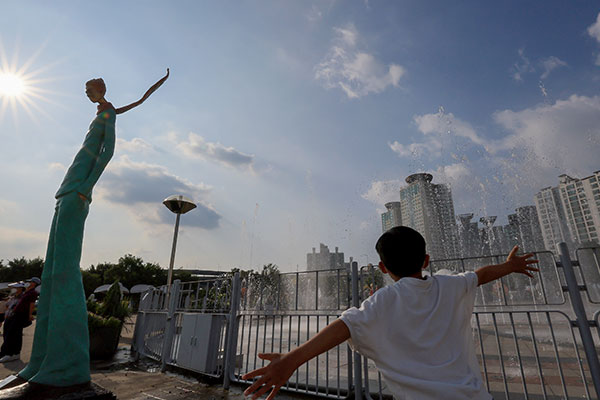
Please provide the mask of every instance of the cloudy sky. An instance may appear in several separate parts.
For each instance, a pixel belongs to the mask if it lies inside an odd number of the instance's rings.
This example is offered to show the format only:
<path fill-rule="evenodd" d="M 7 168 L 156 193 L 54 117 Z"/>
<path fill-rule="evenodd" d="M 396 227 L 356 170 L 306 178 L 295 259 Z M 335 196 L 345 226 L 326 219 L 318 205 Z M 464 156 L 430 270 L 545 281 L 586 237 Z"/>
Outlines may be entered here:
<path fill-rule="evenodd" d="M 107 99 L 118 107 L 134 101 L 170 67 L 172 76 L 144 105 L 118 117 L 116 153 L 96 188 L 86 228 L 82 266 L 113 260 L 129 252 L 167 267 L 175 217 L 160 202 L 171 194 L 185 194 L 195 200 L 199 207 L 182 218 L 176 265 L 185 268 L 228 269 L 235 266 L 255 268 L 270 261 L 286 271 L 305 268 L 307 251 L 323 242 L 363 262 L 376 262 L 373 246 L 381 230 L 380 213 L 385 202 L 398 199 L 398 189 L 408 174 L 425 171 L 434 174 L 434 182 L 451 184 L 457 213 L 472 212 L 478 216 L 498 214 L 500 224 L 517 206 L 533 204 L 533 195 L 541 188 L 557 184 L 557 175 L 587 176 L 600 168 L 600 5 L 590 1 L 366 1 L 319 1 L 210 1 L 51 2 L 3 2 L 0 18 L 0 259 L 44 256 L 56 191 L 95 114 L 95 106 L 84 96 L 84 83 L 92 77 L 103 77 L 108 86 Z M 11 98 L 6 86 L 16 74 L 26 81 L 25 93 Z"/>

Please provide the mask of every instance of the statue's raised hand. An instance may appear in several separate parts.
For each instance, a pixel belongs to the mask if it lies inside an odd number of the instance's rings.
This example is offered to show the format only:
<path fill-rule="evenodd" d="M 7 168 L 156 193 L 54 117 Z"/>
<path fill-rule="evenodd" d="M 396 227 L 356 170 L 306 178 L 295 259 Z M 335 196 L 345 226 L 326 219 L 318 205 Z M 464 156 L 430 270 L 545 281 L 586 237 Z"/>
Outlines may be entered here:
<path fill-rule="evenodd" d="M 165 76 L 158 81 L 152 86 L 148 89 L 141 99 L 137 101 L 126 106 L 121 107 L 115 110 L 116 114 L 121 114 L 141 104 L 155 91 L 168 79 L 170 72 L 168 67 L 167 72 Z"/>

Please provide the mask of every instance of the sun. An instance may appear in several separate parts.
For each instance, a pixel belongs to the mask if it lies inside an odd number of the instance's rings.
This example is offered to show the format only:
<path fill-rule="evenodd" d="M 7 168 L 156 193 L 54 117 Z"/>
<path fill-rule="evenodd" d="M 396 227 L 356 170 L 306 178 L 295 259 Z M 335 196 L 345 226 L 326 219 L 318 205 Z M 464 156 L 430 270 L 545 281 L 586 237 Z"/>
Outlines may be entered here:
<path fill-rule="evenodd" d="M 14 98 L 19 97 L 27 93 L 27 85 L 21 76 L 15 74 L 2 72 L 0 75 L 0 97 L 5 97 Z"/>
<path fill-rule="evenodd" d="M 10 61 L 4 48 L 0 40 L 0 121 L 2 121 L 7 110 L 11 111 L 14 121 L 18 122 L 18 110 L 24 110 L 32 120 L 37 121 L 37 117 L 41 114 L 48 115 L 43 108 L 39 105 L 39 101 L 46 102 L 51 102 L 46 95 L 52 93 L 43 88 L 44 84 L 52 79 L 40 77 L 50 66 L 47 65 L 42 67 L 32 68 L 41 49 L 36 52 L 21 65 L 18 61 L 19 48 L 15 49 L 14 54 Z"/>

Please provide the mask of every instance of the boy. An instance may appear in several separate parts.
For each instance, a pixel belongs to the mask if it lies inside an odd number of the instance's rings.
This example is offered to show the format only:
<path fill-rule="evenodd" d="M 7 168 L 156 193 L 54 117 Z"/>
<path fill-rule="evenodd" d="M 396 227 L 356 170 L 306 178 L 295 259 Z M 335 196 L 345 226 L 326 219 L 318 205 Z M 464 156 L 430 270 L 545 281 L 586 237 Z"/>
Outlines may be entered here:
<path fill-rule="evenodd" d="M 382 272 L 389 274 L 395 283 L 380 290 L 364 301 L 359 309 L 353 307 L 345 311 L 339 318 L 301 346 L 285 354 L 259 354 L 259 358 L 271 361 L 269 365 L 246 374 L 241 378 L 246 379 L 262 376 L 243 393 L 256 399 L 272 388 L 267 400 L 271 400 L 301 364 L 347 340 L 353 349 L 374 361 L 397 400 L 449 399 L 492 399 L 483 384 L 474 348 L 470 321 L 475 299 L 476 287 L 514 272 L 533 277 L 530 271 L 540 271 L 528 264 L 537 263 L 532 254 L 517 257 L 518 246 L 513 247 L 505 263 L 483 267 L 474 272 L 468 272 L 452 276 L 437 275 L 428 277 L 421 272 L 430 264 L 423 237 L 416 230 L 401 226 L 386 231 L 378 240 L 376 248 L 381 260 L 379 266 Z"/>

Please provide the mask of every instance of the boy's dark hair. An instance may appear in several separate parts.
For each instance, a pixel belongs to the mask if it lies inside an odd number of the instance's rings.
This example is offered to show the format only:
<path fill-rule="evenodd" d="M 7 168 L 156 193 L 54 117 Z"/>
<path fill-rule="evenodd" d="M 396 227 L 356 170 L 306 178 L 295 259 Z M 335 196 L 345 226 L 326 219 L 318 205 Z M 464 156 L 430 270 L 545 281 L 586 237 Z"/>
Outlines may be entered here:
<path fill-rule="evenodd" d="M 399 226 L 390 229 L 383 233 L 377 242 L 375 247 L 385 267 L 393 274 L 399 277 L 406 277 L 414 274 L 420 271 L 424 263 L 426 252 L 426 244 L 422 235 L 414 229 L 404 226 Z"/>

